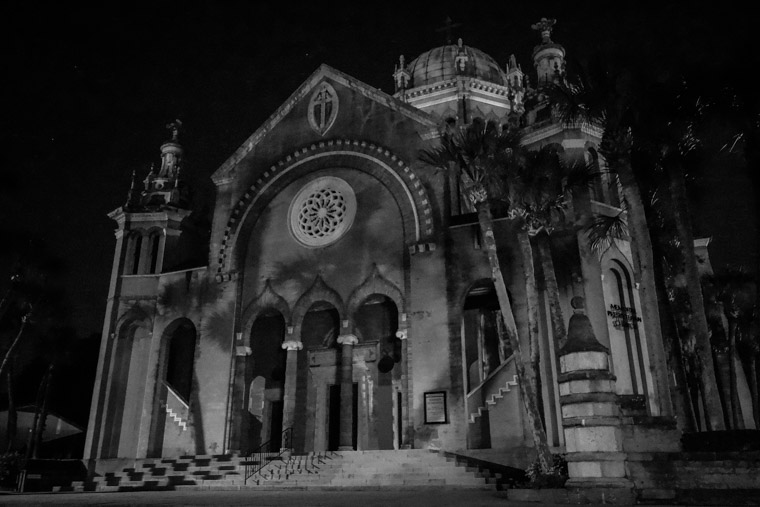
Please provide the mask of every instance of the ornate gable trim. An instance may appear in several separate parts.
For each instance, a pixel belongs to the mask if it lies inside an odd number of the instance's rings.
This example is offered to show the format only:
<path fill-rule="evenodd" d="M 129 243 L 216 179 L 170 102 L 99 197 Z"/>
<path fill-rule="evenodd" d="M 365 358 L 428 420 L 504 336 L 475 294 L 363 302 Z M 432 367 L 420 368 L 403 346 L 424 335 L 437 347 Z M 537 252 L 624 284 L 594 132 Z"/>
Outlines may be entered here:
<path fill-rule="evenodd" d="M 297 103 L 308 96 L 323 82 L 328 78 L 332 81 L 355 90 L 365 97 L 382 104 L 392 110 L 398 112 L 430 129 L 437 129 L 437 124 L 432 116 L 366 84 L 324 64 L 322 64 L 274 113 L 270 118 L 250 136 L 212 175 L 212 179 L 216 185 L 222 184 L 229 178 L 231 170 L 247 155 L 251 152 L 262 139 L 269 132 L 294 108 Z"/>

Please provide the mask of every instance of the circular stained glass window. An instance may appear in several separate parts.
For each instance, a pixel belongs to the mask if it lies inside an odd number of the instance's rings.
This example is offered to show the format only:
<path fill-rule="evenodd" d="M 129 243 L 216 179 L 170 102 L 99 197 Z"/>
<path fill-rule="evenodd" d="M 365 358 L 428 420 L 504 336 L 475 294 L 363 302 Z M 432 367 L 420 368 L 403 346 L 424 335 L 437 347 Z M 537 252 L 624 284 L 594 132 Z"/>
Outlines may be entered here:
<path fill-rule="evenodd" d="M 353 190 L 344 180 L 334 177 L 322 177 L 310 182 L 301 189 L 293 200 L 290 209 L 290 229 L 295 238 L 304 245 L 310 247 L 318 247 L 325 246 L 339 239 L 352 225 L 356 209 L 356 200 Z"/>

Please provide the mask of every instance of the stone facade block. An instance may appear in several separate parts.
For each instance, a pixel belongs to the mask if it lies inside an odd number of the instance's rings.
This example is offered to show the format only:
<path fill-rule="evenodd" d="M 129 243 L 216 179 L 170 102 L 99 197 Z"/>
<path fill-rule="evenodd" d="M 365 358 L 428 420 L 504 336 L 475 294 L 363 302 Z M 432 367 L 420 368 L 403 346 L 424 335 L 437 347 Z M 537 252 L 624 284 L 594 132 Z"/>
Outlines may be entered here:
<path fill-rule="evenodd" d="M 582 380 L 574 380 L 560 384 L 559 391 L 561 396 L 565 396 L 571 394 L 583 394 L 597 392 L 614 392 L 614 381 L 608 379 L 590 380 L 584 379 Z"/>
<path fill-rule="evenodd" d="M 615 452 L 622 451 L 622 436 L 618 427 L 606 426 L 590 426 L 582 427 L 574 427 L 564 428 L 566 447 L 567 452 Z"/>
<path fill-rule="evenodd" d="M 604 352 L 583 351 L 585 352 L 573 352 L 560 357 L 560 369 L 562 373 L 585 370 L 609 370 L 608 354 Z"/>
<path fill-rule="evenodd" d="M 591 403 L 576 403 L 562 406 L 562 414 L 563 418 L 579 417 L 586 416 L 614 416 L 618 415 L 619 411 L 616 405 L 608 403 Z"/>

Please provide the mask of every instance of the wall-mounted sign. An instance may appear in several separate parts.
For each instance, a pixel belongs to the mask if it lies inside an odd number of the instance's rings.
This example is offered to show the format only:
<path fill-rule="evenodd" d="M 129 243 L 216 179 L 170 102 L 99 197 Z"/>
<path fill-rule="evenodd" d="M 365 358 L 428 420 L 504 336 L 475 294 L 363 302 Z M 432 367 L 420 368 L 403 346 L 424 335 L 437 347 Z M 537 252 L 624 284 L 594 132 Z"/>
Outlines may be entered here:
<path fill-rule="evenodd" d="M 438 391 L 434 392 L 428 392 L 424 393 L 424 402 L 425 424 L 439 424 L 448 423 L 447 410 L 447 402 L 446 397 L 447 393 L 444 391 Z"/>
<path fill-rule="evenodd" d="M 614 304 L 610 304 L 607 313 L 609 319 L 611 319 L 612 323 L 615 328 L 635 328 L 642 319 L 638 317 L 634 308 Z"/>

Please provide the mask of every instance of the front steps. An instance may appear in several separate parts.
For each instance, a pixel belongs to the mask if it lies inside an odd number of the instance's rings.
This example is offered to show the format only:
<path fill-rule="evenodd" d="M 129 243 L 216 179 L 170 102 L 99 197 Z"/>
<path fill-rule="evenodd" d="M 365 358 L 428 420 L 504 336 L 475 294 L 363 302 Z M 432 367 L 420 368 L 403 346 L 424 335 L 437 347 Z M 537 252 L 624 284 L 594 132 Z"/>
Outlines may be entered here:
<path fill-rule="evenodd" d="M 361 451 L 314 453 L 286 458 L 275 457 L 257 474 L 245 481 L 245 458 L 233 455 L 199 456 L 186 456 L 178 458 L 138 460 L 134 468 L 126 468 L 120 472 L 110 473 L 84 481 L 73 482 L 70 487 L 55 488 L 59 491 L 116 491 L 280 489 L 367 489 L 394 488 L 422 489 L 427 488 L 478 489 L 496 489 L 495 478 L 488 479 L 476 469 L 460 465 L 455 459 L 428 450 L 401 450 L 397 451 Z"/>

